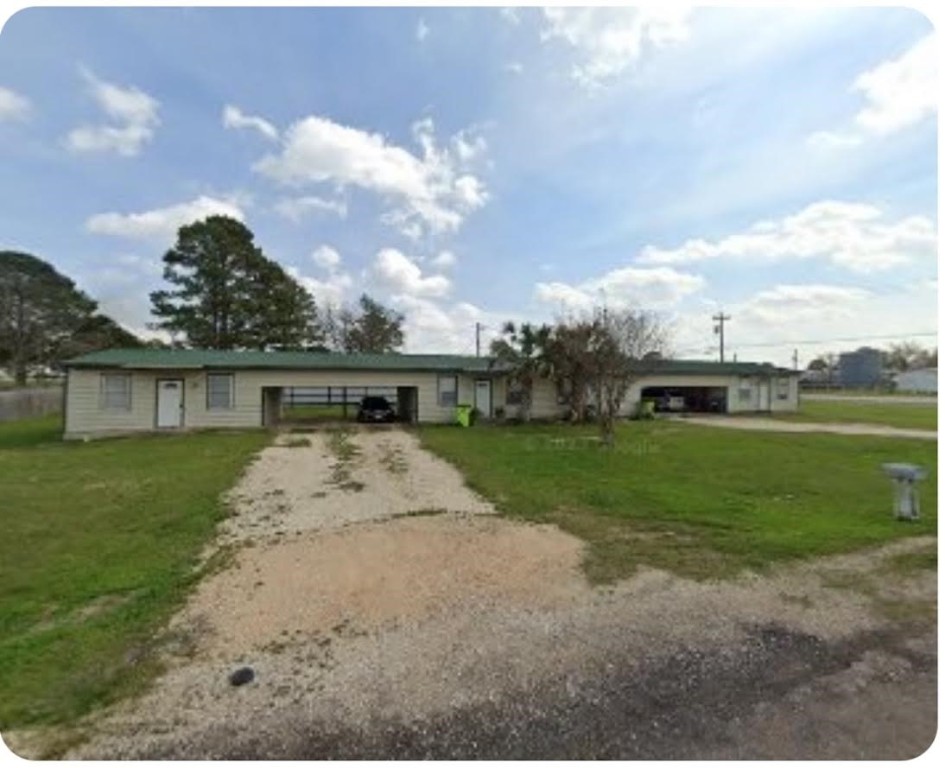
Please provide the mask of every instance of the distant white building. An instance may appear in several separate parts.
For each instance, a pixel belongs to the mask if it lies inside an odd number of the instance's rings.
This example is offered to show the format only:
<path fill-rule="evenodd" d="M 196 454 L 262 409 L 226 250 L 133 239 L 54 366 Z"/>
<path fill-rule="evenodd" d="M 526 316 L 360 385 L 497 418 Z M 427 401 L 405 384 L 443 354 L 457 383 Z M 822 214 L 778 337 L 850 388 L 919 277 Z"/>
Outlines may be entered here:
<path fill-rule="evenodd" d="M 897 374 L 895 378 L 896 386 L 897 391 L 911 392 L 932 393 L 937 394 L 937 368 L 926 368 L 908 371 Z"/>

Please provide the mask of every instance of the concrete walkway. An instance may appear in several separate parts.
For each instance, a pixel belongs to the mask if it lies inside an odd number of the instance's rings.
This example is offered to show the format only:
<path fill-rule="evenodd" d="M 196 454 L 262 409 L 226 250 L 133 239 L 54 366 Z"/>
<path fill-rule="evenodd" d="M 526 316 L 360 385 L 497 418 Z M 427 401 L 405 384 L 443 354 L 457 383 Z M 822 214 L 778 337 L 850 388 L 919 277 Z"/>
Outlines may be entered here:
<path fill-rule="evenodd" d="M 689 416 L 677 419 L 679 422 L 706 426 L 755 431 L 765 431 L 803 433 L 830 433 L 850 435 L 862 435 L 937 440 L 937 431 L 898 428 L 872 424 L 800 422 L 792 422 L 762 417 L 708 416 Z"/>
<path fill-rule="evenodd" d="M 924 406 L 937 404 L 937 397 L 933 395 L 849 395 L 823 394 L 810 394 L 801 392 L 801 401 L 821 401 L 871 403 L 905 405 L 919 405 Z"/>

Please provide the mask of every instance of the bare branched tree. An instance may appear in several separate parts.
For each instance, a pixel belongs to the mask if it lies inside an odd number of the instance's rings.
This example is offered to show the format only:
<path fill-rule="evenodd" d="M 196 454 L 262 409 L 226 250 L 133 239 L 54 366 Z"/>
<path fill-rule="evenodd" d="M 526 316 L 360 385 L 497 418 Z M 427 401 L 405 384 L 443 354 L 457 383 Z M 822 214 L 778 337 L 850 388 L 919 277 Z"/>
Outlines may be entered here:
<path fill-rule="evenodd" d="M 658 363 L 659 358 L 668 346 L 669 329 L 661 317 L 652 312 L 630 309 L 611 310 L 607 309 L 596 309 L 593 315 L 590 345 L 591 382 L 596 397 L 602 444 L 612 448 L 615 438 L 615 424 L 622 405 L 632 384 Z"/>

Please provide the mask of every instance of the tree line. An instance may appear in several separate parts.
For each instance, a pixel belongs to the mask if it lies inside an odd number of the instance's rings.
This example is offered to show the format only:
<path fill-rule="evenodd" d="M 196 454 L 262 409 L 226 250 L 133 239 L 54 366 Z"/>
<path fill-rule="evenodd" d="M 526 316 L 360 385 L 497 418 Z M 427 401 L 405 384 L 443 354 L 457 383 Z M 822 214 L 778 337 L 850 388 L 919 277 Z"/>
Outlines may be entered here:
<path fill-rule="evenodd" d="M 905 341 L 891 344 L 884 349 L 880 350 L 883 368 L 890 371 L 901 372 L 926 368 L 937 368 L 937 348 L 927 348 L 915 342 Z M 811 360 L 806 369 L 812 371 L 833 371 L 839 366 L 839 353 L 825 353 Z"/>
<path fill-rule="evenodd" d="M 98 303 L 48 263 L 31 254 L 0 250 L 0 366 L 8 369 L 18 384 L 24 384 L 31 372 L 55 367 L 70 357 L 110 347 L 169 346 L 231 350 L 303 350 L 354 353 L 382 353 L 398 351 L 404 344 L 404 316 L 363 293 L 355 306 L 320 307 L 298 281 L 254 243 L 254 234 L 242 223 L 227 216 L 212 216 L 179 229 L 175 244 L 163 255 L 163 278 L 167 286 L 150 294 L 151 312 L 156 321 L 149 327 L 165 332 L 171 341 L 144 341 L 98 310 Z"/>

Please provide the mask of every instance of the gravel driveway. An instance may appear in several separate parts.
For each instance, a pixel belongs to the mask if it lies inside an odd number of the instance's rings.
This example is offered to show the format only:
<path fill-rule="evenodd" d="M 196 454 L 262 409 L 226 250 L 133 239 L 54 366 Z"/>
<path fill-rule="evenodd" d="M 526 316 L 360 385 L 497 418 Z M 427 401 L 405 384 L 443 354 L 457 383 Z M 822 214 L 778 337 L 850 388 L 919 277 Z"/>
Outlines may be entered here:
<path fill-rule="evenodd" d="M 866 435 L 937 440 L 937 431 L 899 428 L 872 424 L 805 422 L 790 422 L 769 418 L 752 416 L 748 417 L 728 416 L 687 416 L 675 420 L 684 423 L 741 430 L 804 433 L 816 432 L 855 435 Z"/>
<path fill-rule="evenodd" d="M 233 565 L 205 580 L 163 636 L 168 670 L 142 699 L 124 702 L 84 725 L 89 739 L 66 756 L 74 758 L 615 758 L 719 757 L 904 758 L 922 753 L 935 733 L 935 626 L 928 612 L 935 602 L 935 574 L 926 571 L 894 580 L 885 577 L 887 557 L 934 546 L 934 539 L 903 540 L 877 551 L 799 564 L 720 583 L 695 583 L 649 568 L 610 588 L 592 588 L 581 573 L 583 543 L 553 527 L 522 524 L 497 517 L 489 505 L 466 488 L 456 470 L 422 450 L 411 433 L 395 430 L 361 430 L 342 440 L 328 433 L 307 435 L 308 446 L 292 435 L 262 452 L 233 493 L 235 511 L 220 539 L 238 545 Z M 239 665 L 253 666 L 254 682 L 233 688 L 226 676 Z M 904 617 L 879 610 L 884 600 L 920 608 Z"/>

